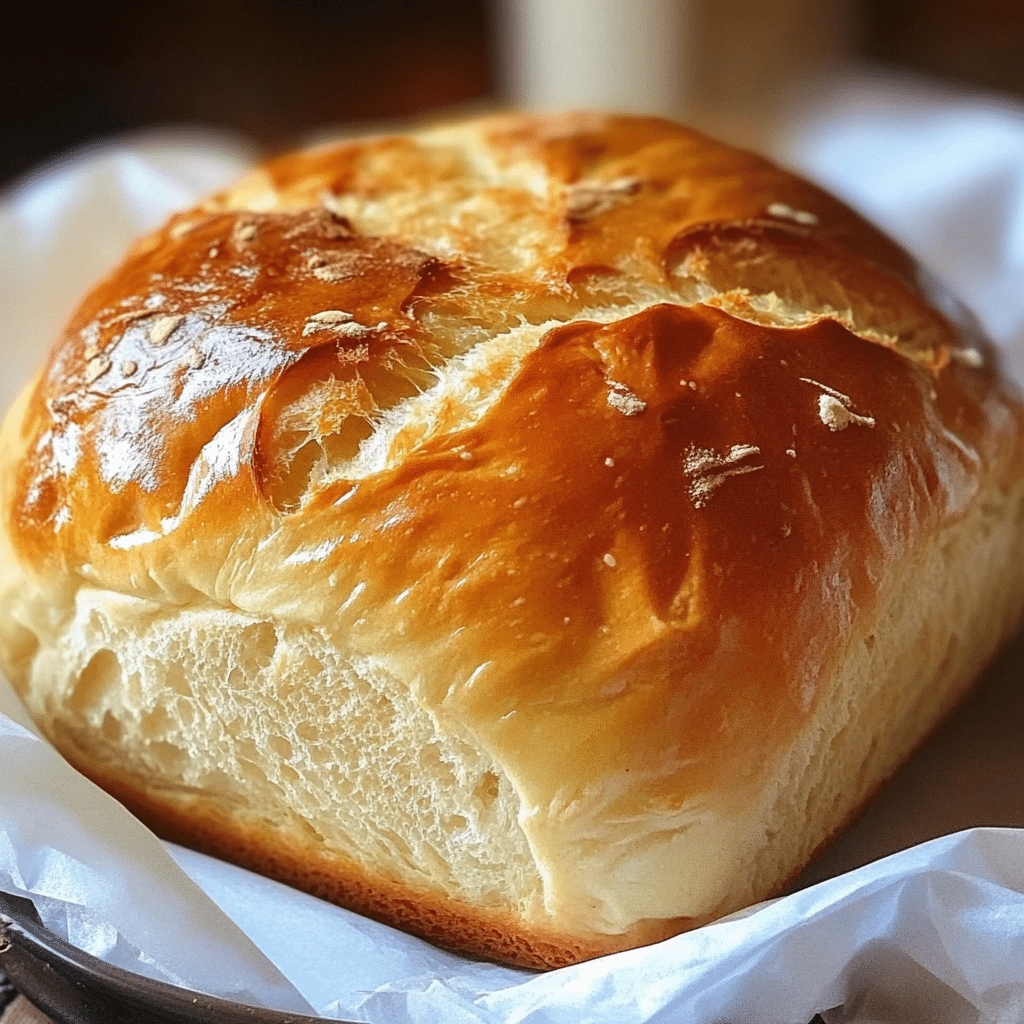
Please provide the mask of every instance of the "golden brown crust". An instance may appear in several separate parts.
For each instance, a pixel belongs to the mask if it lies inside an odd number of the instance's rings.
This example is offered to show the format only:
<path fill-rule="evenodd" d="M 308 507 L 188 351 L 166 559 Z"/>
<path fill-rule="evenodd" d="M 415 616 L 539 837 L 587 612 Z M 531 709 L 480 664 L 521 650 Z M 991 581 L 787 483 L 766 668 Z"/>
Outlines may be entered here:
<path fill-rule="evenodd" d="M 897 747 L 915 743 L 972 673 L 951 656 L 963 621 L 983 615 L 983 595 L 961 599 L 934 565 L 961 566 L 952 534 L 964 522 L 990 563 L 1006 555 L 1024 467 L 1024 412 L 981 341 L 929 305 L 910 257 L 829 195 L 759 159 L 658 120 L 579 116 L 498 119 L 414 137 L 353 143 L 278 160 L 142 241 L 80 307 L 7 435 L 18 437 L 2 469 L 7 533 L 36 606 L 12 616 L 41 634 L 88 633 L 87 595 L 130 595 L 142 620 L 217 607 L 285 627 L 324 631 L 347 659 L 399 684 L 438 731 L 480 750 L 515 791 L 520 825 L 543 887 L 543 912 L 470 906 L 456 894 L 349 863 L 343 851 L 261 833 L 253 818 L 160 797 L 159 779 L 130 786 L 103 770 L 118 724 L 76 723 L 84 767 L 167 830 L 285 879 L 468 952 L 548 967 L 660 937 L 774 891 L 895 765 Z M 842 725 L 851 685 L 873 709 L 889 707 L 882 691 L 909 678 L 883 600 L 910 569 L 923 572 L 925 649 L 912 683 L 926 692 L 930 672 L 945 688 L 919 715 L 914 694 L 891 702 L 911 723 L 887 725 L 891 746 Z M 783 855 L 787 773 L 813 772 L 853 732 L 856 787 Z M 58 685 L 13 626 L 4 656 L 22 692 L 54 733 L 66 729 Z M 726 867 L 682 849 L 709 821 L 735 848 Z M 998 614 L 1011 619 L 1024 595 L 1005 585 Z M 987 658 L 1002 623 L 969 651 Z M 895 647 L 871 662 L 876 633 Z M 810 780 L 792 798 L 815 804 Z"/>
<path fill-rule="evenodd" d="M 514 274 L 486 267 L 468 230 L 455 234 L 463 251 L 446 261 L 417 249 L 399 223 L 393 238 L 366 237 L 321 205 L 323 189 L 349 183 L 355 196 L 396 186 L 381 174 L 368 185 L 349 175 L 331 179 L 320 167 L 354 163 L 359 145 L 277 161 L 268 172 L 282 191 L 272 212 L 201 210 L 181 215 L 137 246 L 120 269 L 86 299 L 70 323 L 31 404 L 23 429 L 34 450 L 23 466 L 14 534 L 23 555 L 43 565 L 58 552 L 69 571 L 100 557 L 117 576 L 134 555 L 94 546 L 176 515 L 201 448 L 236 416 L 265 397 L 255 469 L 264 498 L 287 473 L 292 459 L 274 416 L 288 403 L 291 379 L 302 389 L 328 376 L 336 384 L 321 411 L 324 432 L 337 434 L 346 420 L 371 418 L 379 408 L 374 391 L 413 395 L 444 357 L 422 326 L 425 312 L 452 307 L 464 316 L 527 307 L 547 288 L 564 295 L 569 319 L 589 288 L 606 286 L 605 278 L 641 275 L 664 282 L 667 262 L 707 267 L 721 250 L 732 260 L 736 248 L 761 253 L 743 273 L 753 277 L 758 262 L 780 260 L 779 245 L 802 266 L 869 294 L 873 307 L 893 307 L 903 333 L 883 340 L 940 367 L 961 341 L 915 290 L 911 262 L 899 249 L 831 197 L 760 159 L 663 122 L 631 119 L 583 120 L 583 131 L 557 121 L 511 119 L 481 131 L 506 161 L 521 155 L 540 162 L 550 176 L 540 218 L 551 233 L 540 259 Z M 584 215 L 569 188 L 589 171 L 603 182 L 639 181 L 634 190 L 606 197 L 593 185 Z M 363 149 L 399 148 L 399 173 L 415 165 L 413 142 L 365 143 Z M 491 188 L 498 213 L 514 219 L 525 197 Z M 437 175 L 452 172 L 443 162 L 424 169 Z M 744 313 L 739 295 L 728 311 Z"/>

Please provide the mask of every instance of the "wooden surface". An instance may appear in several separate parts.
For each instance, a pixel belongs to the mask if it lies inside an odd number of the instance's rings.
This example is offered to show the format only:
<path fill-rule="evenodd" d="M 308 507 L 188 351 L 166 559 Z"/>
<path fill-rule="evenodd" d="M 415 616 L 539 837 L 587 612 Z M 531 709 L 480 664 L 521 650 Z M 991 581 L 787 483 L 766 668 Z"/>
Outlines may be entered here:
<path fill-rule="evenodd" d="M 6 1007 L 0 1016 L 0 1024 L 51 1024 L 50 1019 L 39 1011 L 23 997 L 18 996 L 10 1003 Z"/>

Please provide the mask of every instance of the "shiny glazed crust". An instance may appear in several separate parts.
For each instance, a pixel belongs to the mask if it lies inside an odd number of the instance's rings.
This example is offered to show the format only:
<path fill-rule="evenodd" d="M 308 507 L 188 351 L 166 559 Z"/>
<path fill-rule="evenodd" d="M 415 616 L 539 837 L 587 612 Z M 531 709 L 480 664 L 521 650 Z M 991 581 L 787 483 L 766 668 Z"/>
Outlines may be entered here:
<path fill-rule="evenodd" d="M 578 115 L 498 118 L 283 157 L 137 243 L 119 268 L 87 297 L 3 429 L 0 655 L 27 706 L 64 754 L 164 832 L 474 955 L 546 968 L 663 938 L 774 893 L 848 819 L 960 696 L 1015 622 L 1021 607 L 1022 410 L 968 316 L 926 282 L 903 251 L 830 196 L 763 161 L 659 120 Z"/>

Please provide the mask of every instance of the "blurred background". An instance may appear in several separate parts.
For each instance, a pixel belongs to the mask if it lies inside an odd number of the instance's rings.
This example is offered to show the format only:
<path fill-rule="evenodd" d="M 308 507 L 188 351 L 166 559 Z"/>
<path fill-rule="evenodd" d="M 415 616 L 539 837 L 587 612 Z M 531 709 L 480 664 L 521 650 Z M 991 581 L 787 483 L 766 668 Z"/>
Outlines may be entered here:
<path fill-rule="evenodd" d="M 22 5 L 18 31 L 10 26 L 1 58 L 5 127 L 0 136 L 0 189 L 58 153 L 107 137 L 154 126 L 197 124 L 239 132 L 265 152 L 279 150 L 328 134 L 499 106 L 600 106 L 665 113 L 696 124 L 732 141 L 772 149 L 771 125 L 789 94 L 852 62 L 921 73 L 952 84 L 1024 98 L 1024 2 L 1020 0 L 730 0 L 209 0 L 195 4 L 154 0 L 146 4 L 72 4 L 58 15 L 48 4 Z"/>

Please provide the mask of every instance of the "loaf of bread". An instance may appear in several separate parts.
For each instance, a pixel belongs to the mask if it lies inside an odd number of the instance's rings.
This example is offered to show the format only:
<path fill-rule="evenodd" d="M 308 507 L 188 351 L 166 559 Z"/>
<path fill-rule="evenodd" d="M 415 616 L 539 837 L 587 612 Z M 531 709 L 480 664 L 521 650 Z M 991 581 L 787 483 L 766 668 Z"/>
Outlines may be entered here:
<path fill-rule="evenodd" d="M 0 639 L 3 665 L 32 715 L 66 757 L 162 833 L 474 956 L 549 968 L 659 940 L 774 894 L 846 823 L 963 694 L 1016 622 L 1024 602 L 1024 410 L 973 323 L 897 246 L 836 200 L 774 165 L 663 121 L 622 117 L 511 115 L 281 157 L 135 244 L 120 267 L 87 297 L 3 426 Z"/>

